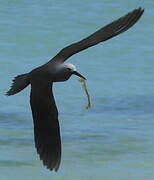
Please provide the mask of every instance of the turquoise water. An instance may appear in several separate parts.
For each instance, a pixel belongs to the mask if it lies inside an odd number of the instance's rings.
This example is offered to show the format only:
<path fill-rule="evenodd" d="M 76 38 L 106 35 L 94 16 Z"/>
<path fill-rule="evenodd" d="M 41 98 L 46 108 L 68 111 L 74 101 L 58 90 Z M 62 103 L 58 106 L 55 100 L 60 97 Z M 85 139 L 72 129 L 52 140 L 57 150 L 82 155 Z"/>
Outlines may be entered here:
<path fill-rule="evenodd" d="M 43 1 L 37 0 L 30 1 L 22 0 L 0 0 L 0 60 L 1 68 L 0 75 L 1 79 L 0 88 L 0 172 L 0 180 L 52 180 L 125 180 L 152 180 L 154 176 L 154 78 L 153 70 L 154 66 L 153 51 L 154 53 L 154 40 L 153 31 L 154 27 L 153 14 L 154 0 L 135 0 L 131 1 L 115 0 L 107 0 L 61 1 L 47 0 Z M 107 23 L 121 16 L 139 6 L 145 7 L 145 13 L 140 22 L 127 32 L 109 41 L 89 49 L 72 57 L 69 61 L 76 65 L 78 70 L 88 79 L 89 90 L 92 97 L 93 108 L 90 110 L 85 110 L 86 103 L 86 98 L 77 77 L 72 77 L 68 82 L 55 84 L 54 89 L 59 110 L 62 135 L 63 151 L 62 162 L 58 173 L 51 172 L 44 167 L 39 159 L 34 146 L 32 119 L 29 102 L 29 88 L 16 96 L 8 97 L 2 95 L 8 90 L 12 78 L 18 74 L 29 72 L 32 69 L 46 62 L 59 51 L 63 47 L 88 35 Z"/>

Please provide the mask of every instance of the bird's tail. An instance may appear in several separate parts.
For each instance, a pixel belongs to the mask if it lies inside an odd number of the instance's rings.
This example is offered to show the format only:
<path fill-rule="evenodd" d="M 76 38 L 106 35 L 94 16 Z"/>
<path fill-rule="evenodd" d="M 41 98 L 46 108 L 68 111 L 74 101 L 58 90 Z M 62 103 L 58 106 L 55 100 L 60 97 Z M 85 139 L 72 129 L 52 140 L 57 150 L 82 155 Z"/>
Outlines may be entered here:
<path fill-rule="evenodd" d="M 9 91 L 7 92 L 6 93 L 7 96 L 13 95 L 21 91 L 29 85 L 30 83 L 29 73 L 24 74 L 20 75 L 19 75 L 14 78 L 13 81 L 13 82 Z"/>

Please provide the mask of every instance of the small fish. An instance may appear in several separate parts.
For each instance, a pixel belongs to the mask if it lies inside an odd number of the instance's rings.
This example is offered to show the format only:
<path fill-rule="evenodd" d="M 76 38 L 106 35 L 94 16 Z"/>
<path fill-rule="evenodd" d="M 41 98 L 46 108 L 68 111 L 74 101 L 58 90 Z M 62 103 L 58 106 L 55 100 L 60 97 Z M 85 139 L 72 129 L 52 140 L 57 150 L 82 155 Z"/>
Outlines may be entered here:
<path fill-rule="evenodd" d="M 92 106 L 90 95 L 88 91 L 87 84 L 86 85 L 86 80 L 84 78 L 80 78 L 79 81 L 79 82 L 83 83 L 83 88 L 87 96 L 88 102 L 87 107 L 86 105 L 86 109 L 90 109 Z"/>

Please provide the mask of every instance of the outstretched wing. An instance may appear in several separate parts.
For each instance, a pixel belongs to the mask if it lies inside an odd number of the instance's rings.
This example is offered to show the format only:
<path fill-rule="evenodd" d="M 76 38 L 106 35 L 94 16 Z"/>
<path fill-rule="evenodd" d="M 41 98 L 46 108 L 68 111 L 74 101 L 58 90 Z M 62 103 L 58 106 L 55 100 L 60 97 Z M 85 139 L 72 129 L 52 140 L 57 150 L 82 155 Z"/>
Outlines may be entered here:
<path fill-rule="evenodd" d="M 117 20 L 116 20 L 102 28 L 97 31 L 91 35 L 84 39 L 80 41 L 70 45 L 61 50 L 53 59 L 56 61 L 64 62 L 66 60 L 71 56 L 83 50 L 95 45 L 99 43 L 107 40 L 124 32 L 134 25 L 140 18 L 142 15 L 144 11 L 143 9 L 139 8 L 134 10 L 122 17 Z"/>
<path fill-rule="evenodd" d="M 35 144 L 36 148 L 41 160 L 43 161 L 43 163 L 48 169 L 57 171 L 59 167 L 61 159 L 61 146 L 60 129 L 58 119 L 58 113 L 53 95 L 52 91 L 52 87 L 50 83 L 41 82 L 37 82 L 33 81 L 31 85 L 31 90 L 30 101 L 32 112 L 34 124 L 34 130 Z"/>

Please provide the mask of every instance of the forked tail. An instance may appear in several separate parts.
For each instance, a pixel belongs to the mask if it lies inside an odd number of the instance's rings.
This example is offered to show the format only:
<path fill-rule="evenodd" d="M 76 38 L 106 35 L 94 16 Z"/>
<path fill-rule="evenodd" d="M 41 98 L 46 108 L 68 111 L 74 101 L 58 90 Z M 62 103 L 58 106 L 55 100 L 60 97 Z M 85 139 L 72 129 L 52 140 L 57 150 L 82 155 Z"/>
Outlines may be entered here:
<path fill-rule="evenodd" d="M 29 85 L 30 83 L 29 73 L 27 73 L 25 74 L 19 75 L 14 78 L 13 81 L 13 82 L 10 89 L 6 94 L 8 96 L 13 95 L 21 91 Z"/>

